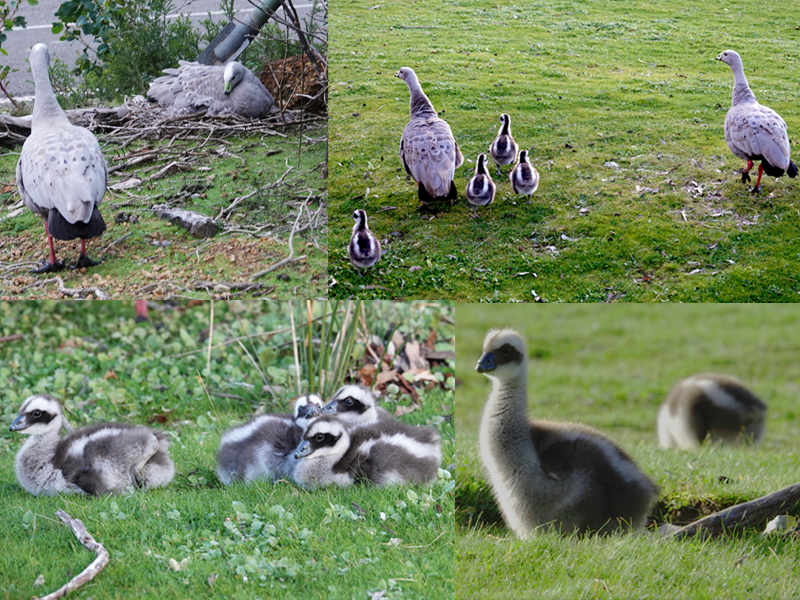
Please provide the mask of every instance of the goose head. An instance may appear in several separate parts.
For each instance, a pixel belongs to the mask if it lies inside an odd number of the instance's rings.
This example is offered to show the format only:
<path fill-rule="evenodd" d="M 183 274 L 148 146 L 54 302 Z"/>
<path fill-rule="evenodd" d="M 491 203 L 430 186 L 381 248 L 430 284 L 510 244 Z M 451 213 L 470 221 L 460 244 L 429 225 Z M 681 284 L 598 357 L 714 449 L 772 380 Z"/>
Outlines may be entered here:
<path fill-rule="evenodd" d="M 59 401 L 48 395 L 41 394 L 29 397 L 23 404 L 16 419 L 10 424 L 9 431 L 17 431 L 24 434 L 33 435 L 39 435 L 51 433 L 59 433 L 63 424 L 62 410 Z"/>
<path fill-rule="evenodd" d="M 396 72 L 395 76 L 410 84 L 418 80 L 414 70 L 409 67 L 403 67 Z"/>
<path fill-rule="evenodd" d="M 299 397 L 295 402 L 294 407 L 294 415 L 295 421 L 301 428 L 306 428 L 310 420 L 321 414 L 322 404 L 322 400 L 317 396 L 312 394 Z"/>
<path fill-rule="evenodd" d="M 330 401 L 322 410 L 324 414 L 335 414 L 346 423 L 367 423 L 377 421 L 379 417 L 376 399 L 367 388 L 357 385 L 346 385 L 338 390 Z"/>
<path fill-rule="evenodd" d="M 232 92 L 233 88 L 241 82 L 245 73 L 243 65 L 239 62 L 233 61 L 226 66 L 223 74 L 224 94 L 228 95 Z"/>
<path fill-rule="evenodd" d="M 516 331 L 506 329 L 504 330 L 493 330 L 488 333 L 484 341 L 483 352 L 476 366 L 476 371 L 482 373 L 488 377 L 502 381 L 508 381 L 516 378 L 524 371 L 526 363 L 526 352 L 524 340 Z"/>
<path fill-rule="evenodd" d="M 344 425 L 335 417 L 323 415 L 312 422 L 304 433 L 302 439 L 295 452 L 295 459 L 312 457 L 317 458 L 328 457 L 340 457 L 348 450 L 350 439 Z"/>
<path fill-rule="evenodd" d="M 725 50 L 716 57 L 716 59 L 725 63 L 731 66 L 737 64 L 742 65 L 740 55 L 736 51 L 730 50 Z"/>

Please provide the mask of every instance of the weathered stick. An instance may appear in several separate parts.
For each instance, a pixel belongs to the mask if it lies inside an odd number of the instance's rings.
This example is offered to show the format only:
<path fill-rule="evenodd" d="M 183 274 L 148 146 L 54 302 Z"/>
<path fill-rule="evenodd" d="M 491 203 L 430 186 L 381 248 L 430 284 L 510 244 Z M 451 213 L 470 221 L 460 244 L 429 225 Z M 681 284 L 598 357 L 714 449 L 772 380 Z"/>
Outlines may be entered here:
<path fill-rule="evenodd" d="M 95 560 L 83 571 L 59 589 L 40 599 L 42 600 L 54 600 L 62 597 L 95 578 L 109 562 L 109 555 L 107 550 L 89 534 L 81 520 L 73 518 L 62 510 L 58 510 L 56 514 L 65 524 L 69 526 L 80 543 L 89 550 L 97 554 Z"/>
<path fill-rule="evenodd" d="M 787 487 L 757 499 L 736 505 L 703 518 L 677 530 L 667 538 L 682 539 L 696 535 L 707 536 L 719 535 L 727 531 L 762 525 L 770 518 L 794 508 L 800 503 L 800 482 Z"/>
<path fill-rule="evenodd" d="M 164 204 L 152 206 L 152 209 L 159 218 L 169 221 L 182 227 L 193 235 L 204 238 L 215 236 L 219 230 L 219 225 L 210 217 L 194 212 L 181 209 L 171 208 Z"/>
<path fill-rule="evenodd" d="M 2 343 L 24 339 L 25 335 L 23 334 L 14 334 L 12 335 L 0 337 L 0 343 Z"/>
<path fill-rule="evenodd" d="M 93 293 L 98 300 L 109 300 L 110 296 L 101 289 L 97 287 L 75 288 L 66 288 L 64 283 L 61 277 L 57 276 L 52 279 L 58 284 L 58 291 L 65 295 L 72 296 L 79 296 L 83 294 Z"/>

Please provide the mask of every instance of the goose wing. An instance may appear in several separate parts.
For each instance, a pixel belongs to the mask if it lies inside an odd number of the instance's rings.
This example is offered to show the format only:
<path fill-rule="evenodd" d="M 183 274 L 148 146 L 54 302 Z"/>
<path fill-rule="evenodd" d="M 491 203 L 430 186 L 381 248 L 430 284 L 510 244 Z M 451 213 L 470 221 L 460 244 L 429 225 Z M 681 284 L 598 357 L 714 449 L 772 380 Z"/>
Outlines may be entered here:
<path fill-rule="evenodd" d="M 731 108 L 726 115 L 725 124 L 725 137 L 729 147 L 736 156 L 747 160 L 761 158 L 773 166 L 784 170 L 788 168 L 790 160 L 790 144 L 787 132 L 787 125 L 777 112 L 765 106 L 758 104 L 747 104 Z"/>
<path fill-rule="evenodd" d="M 444 120 L 432 116 L 425 118 L 412 119 L 404 129 L 401 141 L 401 157 L 405 170 L 417 181 L 423 184 L 430 195 L 434 197 L 448 196 L 455 169 L 463 164 L 463 156 L 452 134 L 450 127 Z"/>

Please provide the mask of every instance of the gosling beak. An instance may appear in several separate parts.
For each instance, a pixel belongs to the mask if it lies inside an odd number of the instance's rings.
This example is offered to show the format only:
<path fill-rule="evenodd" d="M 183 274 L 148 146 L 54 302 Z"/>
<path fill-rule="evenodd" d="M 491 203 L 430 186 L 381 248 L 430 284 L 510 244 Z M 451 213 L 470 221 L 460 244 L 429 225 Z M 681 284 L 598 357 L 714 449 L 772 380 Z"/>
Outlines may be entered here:
<path fill-rule="evenodd" d="M 22 414 L 17 417 L 12 423 L 9 427 L 9 431 L 16 431 L 25 429 L 28 427 L 25 416 L 26 415 Z"/>
<path fill-rule="evenodd" d="M 306 405 L 308 406 L 301 407 L 298 411 L 300 417 L 311 418 L 319 415 L 321 410 L 318 406 L 314 405 Z"/>
<path fill-rule="evenodd" d="M 311 454 L 311 444 L 307 441 L 303 441 L 298 447 L 295 452 L 295 458 L 298 459 Z"/>
<path fill-rule="evenodd" d="M 322 408 L 322 413 L 325 414 L 336 414 L 337 412 L 337 401 L 333 401 L 329 402 L 326 406 Z"/>
<path fill-rule="evenodd" d="M 495 357 L 493 353 L 489 352 L 484 354 L 480 359 L 476 367 L 476 371 L 480 373 L 484 373 L 492 371 L 496 369 Z"/>

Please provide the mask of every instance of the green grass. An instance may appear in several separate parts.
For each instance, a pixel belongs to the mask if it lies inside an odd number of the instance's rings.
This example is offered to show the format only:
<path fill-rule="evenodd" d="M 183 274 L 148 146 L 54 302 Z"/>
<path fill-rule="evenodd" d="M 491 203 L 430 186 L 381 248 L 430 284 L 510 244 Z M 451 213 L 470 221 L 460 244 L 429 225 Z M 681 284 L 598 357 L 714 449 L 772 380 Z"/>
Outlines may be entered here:
<path fill-rule="evenodd" d="M 297 216 L 298 203 L 310 198 L 308 209 L 312 212 L 327 201 L 320 167 L 325 159 L 325 144 L 308 140 L 320 132 L 288 129 L 280 136 L 252 136 L 186 143 L 183 158 L 173 157 L 192 167 L 124 192 L 108 191 L 100 207 L 108 228 L 104 235 L 87 243 L 88 254 L 95 259 L 105 257 L 101 264 L 86 270 L 59 272 L 67 288 L 98 286 L 113 298 L 147 297 L 160 299 L 177 297 L 208 298 L 209 292 L 195 288 L 195 281 L 234 283 L 253 281 L 252 275 L 288 256 L 288 237 Z M 42 220 L 27 209 L 17 216 L 0 219 L 0 231 L 7 243 L 0 250 L 3 272 L 0 294 L 7 299 L 57 299 L 63 297 L 51 283 L 52 275 L 30 275 L 33 264 L 48 256 Z M 306 255 L 307 259 L 255 279 L 267 289 L 242 295 L 278 299 L 324 297 L 326 288 L 327 258 L 327 224 L 322 227 L 297 233 L 293 241 L 296 257 Z M 184 230 L 154 216 L 151 206 L 164 203 L 214 217 L 224 229 L 213 239 L 196 238 Z M 0 149 L 0 202 L 8 209 L 20 200 L 14 181 L 19 148 L 14 151 Z M 168 146 L 170 140 L 133 144 L 121 150 L 118 143 L 103 136 L 104 154 L 109 167 L 124 163 L 132 156 Z M 110 186 L 133 174 L 144 179 L 170 162 L 164 159 L 129 167 L 123 177 L 109 176 Z M 55 241 L 57 258 L 70 264 L 76 261 L 80 243 Z M 227 218 L 218 219 L 219 213 L 234 201 L 284 176 L 284 185 L 265 190 L 238 204 Z M 115 223 L 115 217 L 122 212 L 139 218 L 135 223 Z M 106 246 L 126 235 L 130 235 L 106 250 Z M 217 289 L 216 297 L 227 292 Z"/>
<path fill-rule="evenodd" d="M 338 297 L 451 298 L 460 301 L 532 301 L 532 289 L 545 300 L 558 302 L 639 301 L 796 301 L 800 283 L 793 267 L 800 255 L 796 181 L 767 178 L 763 194 L 753 197 L 737 177 L 743 164 L 731 154 L 724 140 L 723 123 L 734 81 L 729 67 L 713 59 L 727 47 L 739 50 L 755 96 L 784 116 L 791 136 L 799 131 L 797 74 L 799 49 L 795 25 L 778 5 L 723 8 L 712 2 L 651 2 L 634 6 L 614 0 L 598 0 L 577 5 L 559 0 L 492 4 L 467 0 L 379 5 L 361 0 L 343 0 L 331 14 L 330 210 L 332 237 L 329 273 L 336 282 L 329 293 Z M 437 111 L 449 122 L 467 161 L 456 173 L 459 201 L 432 214 L 419 212 L 415 185 L 406 179 L 397 151 L 402 130 L 408 119 L 408 90 L 394 74 L 402 65 L 414 68 Z M 509 112 L 515 137 L 540 172 L 541 182 L 531 205 L 513 195 L 506 175 L 499 178 L 496 202 L 473 219 L 463 193 L 479 152 L 485 152 L 497 132 L 500 112 Z M 359 279 L 345 252 L 355 208 L 365 208 L 386 252 L 380 262 Z"/>
<path fill-rule="evenodd" d="M 796 538 L 765 538 L 750 530 L 712 540 L 664 541 L 651 534 L 584 537 L 542 534 L 522 543 L 506 528 L 491 495 L 477 450 L 480 414 L 490 389 L 489 379 L 473 371 L 489 328 L 514 327 L 527 337 L 529 361 L 528 403 L 533 417 L 582 422 L 613 437 L 662 488 L 653 515 L 655 522 L 687 523 L 707 513 L 769 493 L 797 482 L 800 469 L 797 441 L 800 431 L 797 404 L 800 383 L 800 342 L 796 334 L 800 319 L 800 311 L 792 307 L 752 305 L 588 306 L 489 307 L 457 304 L 458 344 L 456 360 L 458 382 L 456 423 L 458 456 L 456 474 L 457 596 L 468 598 L 791 598 L 800 582 L 800 561 Z M 757 448 L 706 445 L 696 452 L 659 449 L 655 426 L 657 410 L 672 385 L 689 374 L 712 370 L 737 376 L 768 403 L 765 441 Z"/>
<path fill-rule="evenodd" d="M 206 376 L 210 304 L 183 304 L 167 312 L 150 311 L 157 326 L 133 323 L 133 303 L 0 303 L 0 336 L 24 332 L 27 339 L 0 345 L 0 379 L 8 384 L 0 405 L 3 422 L 10 423 L 25 396 L 44 390 L 64 399 L 74 426 L 97 420 L 128 420 L 169 430 L 177 473 L 169 487 L 131 495 L 94 498 L 70 496 L 33 498 L 15 480 L 13 461 L 23 437 L 5 431 L 0 437 L 0 541 L 7 550 L 0 559 L 0 599 L 28 598 L 55 590 L 88 565 L 93 557 L 54 516 L 59 508 L 84 521 L 89 532 L 109 550 L 111 562 L 95 580 L 69 596 L 79 598 L 156 598 L 164 600 L 192 597 L 369 599 L 373 593 L 386 590 L 385 598 L 452 599 L 454 592 L 454 439 L 453 412 L 453 392 L 441 389 L 421 392 L 420 408 L 403 417 L 407 422 L 436 425 L 443 437 L 443 472 L 438 482 L 428 488 L 402 486 L 383 490 L 365 486 L 307 491 L 288 481 L 223 488 L 215 475 L 215 455 L 221 431 L 248 418 L 260 403 L 268 412 L 287 411 L 293 392 L 291 333 L 269 333 L 289 326 L 288 304 L 260 302 L 215 303 L 210 375 Z M 367 304 L 368 322 L 383 328 L 383 318 L 392 319 L 406 335 L 429 335 L 433 326 L 441 343 L 452 342 L 452 329 L 440 323 L 441 306 Z M 260 369 L 280 395 L 275 401 L 266 393 Z M 255 336 L 243 342 L 248 354 L 235 340 L 244 334 Z M 44 576 L 44 586 L 33 587 L 38 575 Z M 398 404 L 410 404 L 408 396 L 398 396 Z"/>

